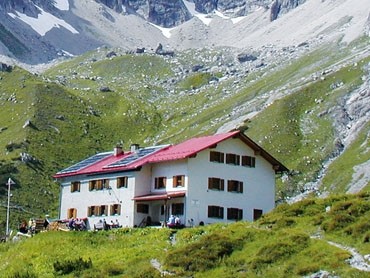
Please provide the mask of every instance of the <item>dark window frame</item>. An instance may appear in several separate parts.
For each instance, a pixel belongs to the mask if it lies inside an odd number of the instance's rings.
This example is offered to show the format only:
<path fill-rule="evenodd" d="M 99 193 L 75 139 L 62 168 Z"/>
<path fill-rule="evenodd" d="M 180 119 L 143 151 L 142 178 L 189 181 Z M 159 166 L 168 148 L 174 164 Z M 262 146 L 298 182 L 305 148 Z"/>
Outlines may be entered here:
<path fill-rule="evenodd" d="M 136 208 L 136 212 L 138 213 L 149 214 L 149 206 L 148 204 L 144 204 L 138 203 Z"/>
<path fill-rule="evenodd" d="M 173 176 L 173 186 L 174 188 L 179 187 L 184 187 L 185 185 L 185 175 L 177 175 Z"/>
<path fill-rule="evenodd" d="M 228 192 L 241 193 L 243 193 L 243 183 L 242 181 L 234 180 L 228 180 L 227 185 L 228 185 L 227 188 Z"/>
<path fill-rule="evenodd" d="M 94 180 L 90 180 L 89 183 L 89 191 L 99 191 L 104 189 L 108 189 L 111 187 L 109 186 L 110 180 L 108 179 L 96 179 Z"/>
<path fill-rule="evenodd" d="M 155 177 L 154 184 L 154 189 L 165 189 L 166 187 L 167 179 L 168 178 L 163 176 L 161 177 Z"/>
<path fill-rule="evenodd" d="M 227 208 L 227 219 L 230 220 L 234 220 L 238 221 L 243 219 L 243 210 L 238 208 Z"/>
<path fill-rule="evenodd" d="M 224 219 L 224 207 L 210 205 L 209 207 L 208 205 L 208 218 L 211 218 Z"/>
<path fill-rule="evenodd" d="M 80 192 L 81 182 L 79 181 L 73 181 L 75 182 L 71 182 L 71 193 L 76 192 Z"/>
<path fill-rule="evenodd" d="M 128 188 L 128 176 L 124 176 L 120 177 L 117 177 L 117 189 L 122 188 Z"/>
<path fill-rule="evenodd" d="M 256 157 L 252 156 L 250 156 L 244 155 L 246 156 L 242 156 L 242 161 L 241 165 L 245 167 L 254 168 L 256 167 Z"/>
<path fill-rule="evenodd" d="M 224 163 L 225 159 L 225 156 L 223 152 L 214 151 L 210 151 L 210 162 L 223 163 Z"/>
<path fill-rule="evenodd" d="M 121 215 L 121 204 L 112 204 L 110 207 L 110 215 Z"/>
<path fill-rule="evenodd" d="M 240 155 L 232 153 L 226 153 L 226 164 L 233 165 L 238 165 L 236 166 L 240 165 Z"/>
<path fill-rule="evenodd" d="M 263 213 L 263 210 L 261 209 L 253 209 L 253 221 L 255 221 L 262 217 Z"/>
<path fill-rule="evenodd" d="M 224 179 L 219 178 L 215 177 L 209 177 L 208 180 L 208 188 L 209 190 L 224 191 Z"/>
<path fill-rule="evenodd" d="M 75 208 L 68 208 L 67 211 L 67 217 L 68 219 L 72 218 L 76 218 L 77 216 L 77 209 Z"/>
<path fill-rule="evenodd" d="M 173 203 L 171 207 L 171 213 L 174 215 L 184 215 L 184 203 Z"/>

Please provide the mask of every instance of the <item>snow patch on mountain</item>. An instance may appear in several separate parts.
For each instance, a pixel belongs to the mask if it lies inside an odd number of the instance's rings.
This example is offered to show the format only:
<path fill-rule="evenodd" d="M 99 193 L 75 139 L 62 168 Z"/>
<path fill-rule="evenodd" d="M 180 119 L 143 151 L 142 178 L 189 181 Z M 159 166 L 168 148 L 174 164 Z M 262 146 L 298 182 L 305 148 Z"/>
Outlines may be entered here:
<path fill-rule="evenodd" d="M 43 36 L 49 31 L 54 28 L 54 27 L 59 28 L 63 27 L 68 30 L 74 34 L 78 34 L 79 32 L 72 26 L 63 20 L 58 18 L 51 14 L 46 12 L 41 8 L 37 7 L 41 12 L 38 16 L 37 18 L 27 16 L 26 14 L 20 13 L 15 11 L 11 13 L 8 13 L 8 15 L 15 19 L 16 18 L 20 19 L 21 20 L 27 24 L 39 34 Z"/>
<path fill-rule="evenodd" d="M 54 6 L 60 10 L 64 11 L 68 11 L 69 9 L 69 1 L 67 0 L 54 0 L 55 2 Z"/>
<path fill-rule="evenodd" d="M 233 24 L 235 24 L 247 17 L 244 16 L 233 18 L 226 16 L 222 13 L 221 12 L 216 10 L 213 14 L 206 14 L 200 13 L 195 10 L 195 4 L 191 2 L 187 1 L 184 1 L 184 3 L 186 7 L 192 15 L 193 16 L 197 18 L 207 26 L 209 26 L 213 19 L 214 19 L 214 15 L 226 20 L 231 20 Z"/>
<path fill-rule="evenodd" d="M 170 38 L 171 36 L 171 31 L 177 27 L 171 28 L 167 28 L 156 25 L 152 23 L 148 23 L 151 25 L 155 27 L 161 31 L 164 37 L 165 36 L 166 38 Z"/>

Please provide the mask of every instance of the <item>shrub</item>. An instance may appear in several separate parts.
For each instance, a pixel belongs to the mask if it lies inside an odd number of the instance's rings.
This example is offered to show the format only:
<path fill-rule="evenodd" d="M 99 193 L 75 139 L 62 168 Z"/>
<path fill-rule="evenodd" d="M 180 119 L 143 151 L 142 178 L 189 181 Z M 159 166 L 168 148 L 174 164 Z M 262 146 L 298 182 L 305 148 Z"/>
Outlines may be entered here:
<path fill-rule="evenodd" d="M 260 247 L 256 254 L 256 257 L 252 259 L 251 264 L 251 268 L 255 270 L 260 270 L 268 264 L 272 264 L 281 260 L 288 258 L 294 254 L 299 252 L 306 248 L 309 244 L 310 240 L 309 236 L 301 232 L 293 231 L 290 229 L 280 233 L 276 235 L 281 240 L 272 242 Z"/>
<path fill-rule="evenodd" d="M 170 252 L 168 254 L 165 259 L 165 265 L 171 267 L 178 267 L 185 271 L 189 271 L 193 272 L 202 271 L 215 267 L 225 256 L 229 256 L 234 250 L 241 247 L 242 242 L 235 240 L 231 240 L 230 238 L 217 234 L 213 234 L 202 237 L 199 241 L 192 243 L 186 245 Z"/>
<path fill-rule="evenodd" d="M 367 232 L 363 238 L 363 243 L 369 243 L 370 241 L 370 232 Z"/>
<path fill-rule="evenodd" d="M 333 231 L 339 229 L 341 229 L 347 226 L 354 221 L 354 217 L 344 213 L 346 212 L 341 212 L 343 213 L 338 213 L 336 214 L 327 221 L 326 221 L 321 224 L 321 228 L 325 231 L 330 232 L 328 231 Z"/>
<path fill-rule="evenodd" d="M 24 270 L 22 271 L 18 271 L 12 275 L 9 276 L 9 278 L 37 278 L 38 276 L 32 272 L 31 272 L 28 270 Z"/>
<path fill-rule="evenodd" d="M 298 266 L 295 272 L 299 275 L 301 276 L 303 275 L 307 275 L 311 273 L 314 273 L 320 270 L 320 266 L 319 265 L 315 263 L 310 263 L 312 264 L 307 264 L 300 266 Z"/>
<path fill-rule="evenodd" d="M 251 264 L 251 268 L 256 270 L 264 267 L 264 265 L 270 264 L 278 261 L 282 259 L 290 256 L 293 252 L 294 248 L 291 243 L 283 242 L 275 242 L 262 246 L 257 253 L 255 258 L 252 260 Z"/>
<path fill-rule="evenodd" d="M 63 262 L 58 261 L 54 262 L 53 267 L 54 267 L 54 271 L 58 274 L 68 274 L 74 272 L 79 272 L 83 270 L 88 269 L 92 267 L 92 262 L 90 258 L 86 261 L 80 257 L 78 258 L 79 259 L 62 261 Z"/>
<path fill-rule="evenodd" d="M 359 221 L 347 227 L 344 231 L 346 234 L 355 236 L 359 236 L 364 234 L 368 231 L 370 230 L 370 224 L 368 220 L 366 219 L 362 221 Z"/>

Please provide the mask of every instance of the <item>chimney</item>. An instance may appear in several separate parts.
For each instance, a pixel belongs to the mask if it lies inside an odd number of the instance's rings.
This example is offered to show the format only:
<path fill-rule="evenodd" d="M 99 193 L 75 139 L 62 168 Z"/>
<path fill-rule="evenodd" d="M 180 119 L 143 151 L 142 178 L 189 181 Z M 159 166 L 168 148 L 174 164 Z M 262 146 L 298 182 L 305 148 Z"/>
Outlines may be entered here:
<path fill-rule="evenodd" d="M 118 156 L 122 154 L 123 154 L 123 150 L 121 146 L 117 145 L 118 146 L 114 147 L 114 156 Z"/>
<path fill-rule="evenodd" d="M 136 152 L 139 148 L 139 144 L 131 144 L 130 150 L 132 151 L 130 152 Z"/>

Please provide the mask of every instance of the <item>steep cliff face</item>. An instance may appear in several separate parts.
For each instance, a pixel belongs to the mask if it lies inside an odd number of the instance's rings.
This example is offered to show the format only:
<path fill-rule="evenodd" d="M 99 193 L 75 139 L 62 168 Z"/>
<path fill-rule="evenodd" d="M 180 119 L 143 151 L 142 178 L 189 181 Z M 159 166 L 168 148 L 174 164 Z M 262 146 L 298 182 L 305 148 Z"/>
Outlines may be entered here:
<path fill-rule="evenodd" d="M 37 17 L 40 13 L 41 11 L 35 6 L 37 6 L 46 10 L 51 11 L 55 11 L 56 9 L 54 6 L 54 0 L 2 0 L 0 3 L 0 11 L 6 12 L 17 11 L 27 15 L 28 16 L 33 17 Z"/>
<path fill-rule="evenodd" d="M 276 0 L 272 3 L 271 7 L 271 11 L 270 20 L 272 21 L 276 19 L 282 14 L 284 14 L 302 4 L 307 1 L 305 0 Z"/>
<path fill-rule="evenodd" d="M 96 1 L 110 8 L 119 13 L 132 14 L 136 14 L 142 17 L 150 22 L 163 27 L 173 27 L 179 25 L 184 22 L 190 19 L 191 15 L 184 4 L 182 0 L 164 1 L 166 0 L 100 0 Z"/>
<path fill-rule="evenodd" d="M 95 0 L 98 2 L 114 10 L 119 13 L 134 13 L 141 16 L 150 22 L 165 27 L 173 27 L 181 24 L 188 20 L 192 17 L 184 4 L 183 0 L 164 1 L 160 0 Z M 217 10 L 227 16 L 234 17 L 245 16 L 261 6 L 267 9 L 271 7 L 271 20 L 275 20 L 279 15 L 285 13 L 306 1 L 307 0 L 188 0 L 195 4 L 195 10 L 200 13 L 206 14 L 211 13 Z"/>
<path fill-rule="evenodd" d="M 165 27 L 172 27 L 180 24 L 188 20 L 192 17 L 190 13 L 187 9 L 182 0 L 169 1 L 167 0 L 150 0 L 149 3 L 149 9 L 148 20 L 153 23 Z"/>
<path fill-rule="evenodd" d="M 249 5 L 248 1 L 244 0 L 235 0 L 237 1 L 229 0 L 221 0 L 217 2 L 217 9 L 225 14 L 229 16 L 243 16 L 247 14 L 248 7 Z"/>
<path fill-rule="evenodd" d="M 210 13 L 217 9 L 217 1 L 215 0 L 196 0 L 192 1 L 195 3 L 195 10 L 201 13 L 206 13 L 204 14 Z"/>

